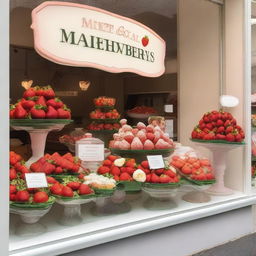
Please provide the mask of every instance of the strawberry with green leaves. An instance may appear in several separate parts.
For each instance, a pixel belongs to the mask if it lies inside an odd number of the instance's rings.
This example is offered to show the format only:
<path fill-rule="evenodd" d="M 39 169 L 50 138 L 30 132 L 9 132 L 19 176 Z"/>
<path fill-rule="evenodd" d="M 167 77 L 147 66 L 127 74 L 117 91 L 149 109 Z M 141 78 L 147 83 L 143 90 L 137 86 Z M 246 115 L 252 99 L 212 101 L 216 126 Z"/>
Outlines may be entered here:
<path fill-rule="evenodd" d="M 30 110 L 30 114 L 32 118 L 37 119 L 45 119 L 46 114 L 44 110 L 45 108 L 44 106 L 40 105 L 36 105 Z"/>

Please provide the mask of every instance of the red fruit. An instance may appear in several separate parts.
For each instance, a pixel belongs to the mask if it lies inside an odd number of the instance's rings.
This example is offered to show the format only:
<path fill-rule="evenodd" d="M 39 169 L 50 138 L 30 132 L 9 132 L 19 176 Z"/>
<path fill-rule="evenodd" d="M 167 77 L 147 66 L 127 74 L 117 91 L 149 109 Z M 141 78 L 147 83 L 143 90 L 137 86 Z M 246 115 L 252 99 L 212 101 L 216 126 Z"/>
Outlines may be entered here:
<path fill-rule="evenodd" d="M 209 160 L 207 159 L 200 159 L 200 162 L 201 166 L 210 166 L 211 165 Z"/>
<path fill-rule="evenodd" d="M 242 134 L 236 134 L 235 137 L 235 141 L 237 142 L 241 142 L 243 139 L 241 135 Z"/>
<path fill-rule="evenodd" d="M 16 194 L 10 194 L 10 201 L 16 201 Z"/>
<path fill-rule="evenodd" d="M 131 150 L 142 150 L 143 149 L 143 145 L 139 138 L 137 137 L 135 137 L 132 142 L 131 145 Z"/>
<path fill-rule="evenodd" d="M 34 88 L 30 88 L 26 90 L 23 94 L 23 98 L 26 98 L 24 99 L 29 98 L 36 96 L 36 94 Z"/>
<path fill-rule="evenodd" d="M 36 102 L 36 105 L 40 105 L 44 107 L 47 107 L 46 101 L 44 97 L 42 96 L 40 96 Z"/>
<path fill-rule="evenodd" d="M 224 126 L 220 126 L 219 128 L 218 126 L 217 133 L 223 133 L 225 131 L 225 127 Z"/>
<path fill-rule="evenodd" d="M 224 127 L 228 127 L 228 126 L 232 125 L 230 120 L 226 120 L 224 124 Z"/>
<path fill-rule="evenodd" d="M 192 173 L 193 165 L 192 165 L 188 163 L 187 163 L 182 167 L 181 171 L 185 174 L 191 174 Z"/>
<path fill-rule="evenodd" d="M 104 166 L 111 166 L 112 164 L 112 162 L 108 159 L 106 160 L 104 160 L 103 163 Z"/>
<path fill-rule="evenodd" d="M 176 177 L 176 173 L 175 173 L 171 170 L 167 170 L 163 173 L 169 176 L 171 178 L 172 178 Z"/>
<path fill-rule="evenodd" d="M 120 169 L 121 173 L 127 172 L 127 167 L 121 167 Z"/>
<path fill-rule="evenodd" d="M 211 180 L 214 179 L 214 175 L 212 173 L 208 173 L 206 174 L 205 175 L 207 180 Z"/>
<path fill-rule="evenodd" d="M 56 168 L 55 165 L 52 164 L 46 161 L 37 172 L 43 172 L 47 175 L 48 175 L 54 172 Z"/>
<path fill-rule="evenodd" d="M 143 149 L 146 150 L 153 150 L 155 148 L 154 143 L 150 140 L 147 139 L 144 143 Z"/>
<path fill-rule="evenodd" d="M 147 174 L 150 174 L 152 172 L 148 169 L 144 168 L 138 168 L 142 170 Z"/>
<path fill-rule="evenodd" d="M 171 178 L 167 175 L 163 174 L 159 177 L 159 182 L 162 183 L 167 183 L 171 182 Z"/>
<path fill-rule="evenodd" d="M 135 159 L 130 159 L 125 162 L 125 167 L 130 167 L 135 168 L 136 164 Z"/>
<path fill-rule="evenodd" d="M 67 186 L 63 186 L 62 188 L 61 195 L 65 197 L 73 197 L 74 194 L 72 189 L 71 188 Z"/>
<path fill-rule="evenodd" d="M 44 97 L 47 99 L 51 99 L 55 97 L 55 93 L 53 89 L 52 90 L 51 86 L 48 86 L 44 88 Z"/>
<path fill-rule="evenodd" d="M 155 137 L 156 136 L 152 133 L 148 132 L 149 133 L 146 133 L 147 140 L 148 138 L 149 140 L 154 141 Z"/>
<path fill-rule="evenodd" d="M 58 115 L 58 113 L 54 107 L 50 106 L 48 106 L 48 109 L 46 113 L 46 118 L 49 119 L 57 119 Z"/>
<path fill-rule="evenodd" d="M 66 185 L 69 187 L 73 190 L 78 190 L 81 184 L 80 182 L 70 182 Z"/>
<path fill-rule="evenodd" d="M 129 135 L 125 135 L 124 138 L 129 144 L 131 144 L 134 138 L 134 135 L 128 134 Z"/>
<path fill-rule="evenodd" d="M 149 40 L 148 36 L 144 36 L 141 40 L 143 46 L 146 47 L 148 45 L 149 41 Z"/>
<path fill-rule="evenodd" d="M 97 174 L 104 174 L 109 173 L 110 169 L 109 167 L 105 166 L 101 166 L 99 167 L 97 172 L 99 173 Z"/>
<path fill-rule="evenodd" d="M 210 130 L 210 132 L 213 128 L 213 127 L 212 123 L 207 123 L 206 126 L 206 128 Z"/>
<path fill-rule="evenodd" d="M 31 100 L 24 100 L 24 102 L 23 100 L 21 104 L 24 109 L 29 110 L 33 107 L 35 106 L 35 102 Z"/>
<path fill-rule="evenodd" d="M 151 174 L 147 174 L 146 177 L 146 182 L 151 182 Z"/>
<path fill-rule="evenodd" d="M 231 133 L 235 130 L 234 129 L 233 126 L 228 126 L 225 130 L 225 132 L 226 134 Z"/>
<path fill-rule="evenodd" d="M 15 169 L 13 168 L 10 169 L 10 175 L 9 173 L 10 179 L 11 180 L 18 178 L 17 177 L 17 173 Z"/>
<path fill-rule="evenodd" d="M 205 135 L 204 135 L 203 139 L 206 140 L 214 140 L 215 138 L 215 136 L 213 132 L 211 132 L 209 133 Z"/>
<path fill-rule="evenodd" d="M 119 178 L 120 181 L 131 181 L 132 179 L 132 177 L 130 176 L 131 175 L 125 172 L 121 173 L 121 174 Z"/>
<path fill-rule="evenodd" d="M 63 107 L 64 104 L 63 103 L 60 99 L 56 98 L 52 99 L 50 99 L 46 102 L 47 106 L 51 106 L 55 108 L 56 109 Z"/>
<path fill-rule="evenodd" d="M 117 175 L 115 176 L 119 176 L 121 172 L 119 168 L 117 166 L 113 166 L 110 171 L 110 172 L 113 176 Z"/>
<path fill-rule="evenodd" d="M 14 111 L 14 117 L 17 119 L 24 119 L 26 118 L 28 113 L 27 112 L 22 106 L 23 105 L 18 104 L 20 105 L 17 105 Z"/>
<path fill-rule="evenodd" d="M 29 200 L 29 196 L 30 196 L 27 190 L 21 190 L 23 191 L 18 191 L 16 194 L 16 201 L 23 202 L 25 202 Z"/>
<path fill-rule="evenodd" d="M 220 119 L 216 121 L 216 126 L 218 126 L 219 127 L 224 125 L 224 122 Z"/>
<path fill-rule="evenodd" d="M 151 176 L 151 182 L 154 183 L 160 183 L 160 181 L 159 176 L 154 173 L 152 173 Z"/>
<path fill-rule="evenodd" d="M 44 95 L 44 91 L 42 87 L 37 86 L 35 89 L 35 95 L 38 96 L 43 96 Z"/>
<path fill-rule="evenodd" d="M 145 168 L 149 169 L 149 165 L 148 161 L 142 161 L 141 164 L 142 167 Z"/>
<path fill-rule="evenodd" d="M 226 136 L 226 140 L 231 142 L 235 141 L 235 137 L 232 133 L 228 133 Z"/>
<path fill-rule="evenodd" d="M 196 139 L 198 136 L 198 135 L 197 131 L 193 130 L 191 134 L 192 139 Z"/>
<path fill-rule="evenodd" d="M 40 172 L 37 170 L 40 170 L 42 166 L 42 162 L 41 164 L 38 160 L 37 162 L 32 163 L 30 167 L 31 171 L 34 172 Z"/>
<path fill-rule="evenodd" d="M 58 118 L 61 119 L 71 119 L 71 115 L 70 110 L 69 110 L 66 108 L 60 108 L 57 110 L 58 114 Z"/>
<path fill-rule="evenodd" d="M 78 175 L 78 179 L 83 180 L 85 176 L 85 174 L 81 173 Z"/>
<path fill-rule="evenodd" d="M 58 195 L 62 195 L 62 185 L 58 183 L 54 184 L 53 186 L 51 186 L 50 190 L 52 194 Z"/>
<path fill-rule="evenodd" d="M 226 140 L 226 136 L 221 134 L 217 134 L 216 137 L 217 140 Z"/>
<path fill-rule="evenodd" d="M 49 176 L 47 176 L 46 179 L 47 179 L 47 183 L 51 184 L 55 184 L 59 182 L 54 178 Z"/>
<path fill-rule="evenodd" d="M 155 145 L 155 149 L 166 149 L 170 148 L 170 144 L 163 140 L 164 139 L 159 139 Z"/>
<path fill-rule="evenodd" d="M 42 203 L 47 202 L 49 198 L 47 193 L 43 191 L 38 191 L 40 192 L 36 192 L 33 197 L 33 201 L 36 203 Z"/>
<path fill-rule="evenodd" d="M 161 169 L 157 169 L 153 171 L 158 175 L 160 175 L 164 173 L 164 169 L 162 167 Z"/>
<path fill-rule="evenodd" d="M 41 105 L 35 105 L 30 111 L 31 117 L 37 119 L 44 119 L 46 115 L 44 110 L 43 109 L 45 108 Z"/>
<path fill-rule="evenodd" d="M 131 167 L 126 167 L 126 172 L 130 174 L 131 176 L 133 174 L 136 169 Z"/>
<path fill-rule="evenodd" d="M 119 181 L 119 176 L 118 175 L 114 175 L 114 179 L 117 181 Z"/>
<path fill-rule="evenodd" d="M 10 194 L 12 194 L 16 193 L 17 190 L 15 185 L 11 185 L 10 183 Z"/>
<path fill-rule="evenodd" d="M 78 193 L 80 195 L 92 194 L 93 192 L 93 190 L 86 184 L 81 184 L 79 188 Z"/>

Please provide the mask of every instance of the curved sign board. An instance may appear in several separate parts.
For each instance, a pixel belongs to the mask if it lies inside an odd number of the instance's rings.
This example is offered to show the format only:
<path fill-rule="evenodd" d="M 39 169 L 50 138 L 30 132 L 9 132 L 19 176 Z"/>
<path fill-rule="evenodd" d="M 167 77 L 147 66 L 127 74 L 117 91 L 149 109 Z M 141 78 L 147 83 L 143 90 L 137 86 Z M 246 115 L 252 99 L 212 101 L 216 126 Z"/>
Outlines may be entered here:
<path fill-rule="evenodd" d="M 34 32 L 34 46 L 37 52 L 42 56 L 56 63 L 72 66 L 91 67 L 115 73 L 122 72 L 132 72 L 143 76 L 154 77 L 160 76 L 164 73 L 165 41 L 153 31 L 144 25 L 134 20 L 111 13 L 107 11 L 89 6 L 78 4 L 62 2 L 44 2 L 32 11 L 32 23 L 31 27 Z"/>

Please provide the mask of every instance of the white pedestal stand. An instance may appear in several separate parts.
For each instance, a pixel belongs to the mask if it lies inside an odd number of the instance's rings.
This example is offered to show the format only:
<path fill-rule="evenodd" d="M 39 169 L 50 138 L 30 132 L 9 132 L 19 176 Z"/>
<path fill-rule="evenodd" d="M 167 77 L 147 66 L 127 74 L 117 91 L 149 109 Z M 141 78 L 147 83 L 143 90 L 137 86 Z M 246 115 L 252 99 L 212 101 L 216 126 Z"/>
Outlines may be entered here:
<path fill-rule="evenodd" d="M 32 163 L 37 161 L 40 158 L 44 156 L 44 153 L 46 141 L 47 136 L 50 131 L 58 131 L 62 129 L 67 124 L 52 124 L 45 127 L 39 127 L 19 126 L 12 126 L 13 129 L 18 130 L 24 130 L 28 132 L 30 136 L 31 140 L 32 156 L 26 163 L 26 166 L 29 167 Z"/>
<path fill-rule="evenodd" d="M 224 183 L 224 175 L 226 168 L 226 159 L 228 152 L 241 146 L 243 146 L 243 144 L 231 144 L 211 143 L 206 143 L 194 142 L 196 145 L 204 147 L 208 149 L 212 152 L 212 164 L 214 171 L 216 181 L 217 182 L 210 187 L 210 188 L 205 191 L 206 192 L 213 195 L 229 195 L 234 193 L 231 189 L 226 187 Z"/>

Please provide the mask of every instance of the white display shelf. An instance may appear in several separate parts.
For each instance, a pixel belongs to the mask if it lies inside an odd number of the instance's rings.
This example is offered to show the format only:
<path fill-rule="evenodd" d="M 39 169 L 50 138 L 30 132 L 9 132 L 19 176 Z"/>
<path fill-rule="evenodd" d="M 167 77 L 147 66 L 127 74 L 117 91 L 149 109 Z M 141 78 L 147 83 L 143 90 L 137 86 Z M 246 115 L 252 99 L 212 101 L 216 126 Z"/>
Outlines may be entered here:
<path fill-rule="evenodd" d="M 163 210 L 149 210 L 143 207 L 143 203 L 147 200 L 147 196 L 144 194 L 141 199 L 129 202 L 132 208 L 130 212 L 121 214 L 102 216 L 93 216 L 90 212 L 90 207 L 93 207 L 94 203 L 82 206 L 82 213 L 84 218 L 82 223 L 73 227 L 62 226 L 57 222 L 63 209 L 60 205 L 54 205 L 51 212 L 41 219 L 40 223 L 47 227 L 47 232 L 38 236 L 24 237 L 15 235 L 14 231 L 18 218 L 12 215 L 10 225 L 10 255 L 17 256 L 44 256 L 57 255 L 108 242 L 138 234 L 205 217 L 251 205 L 256 204 L 256 197 L 247 195 L 234 190 L 234 194 L 226 196 L 211 196 L 211 201 L 203 204 L 194 204 L 183 201 L 181 198 L 186 192 L 181 190 L 181 188 L 173 202 L 169 204 L 170 207 Z"/>

